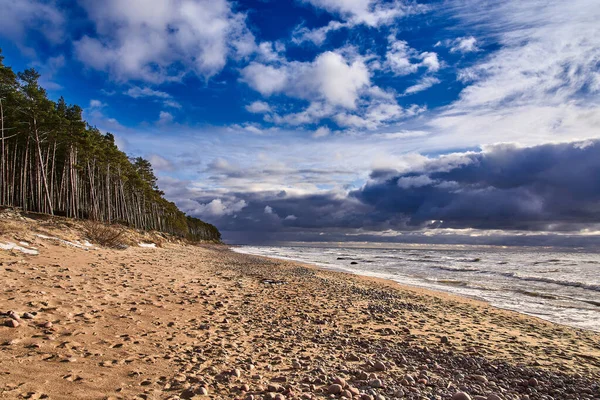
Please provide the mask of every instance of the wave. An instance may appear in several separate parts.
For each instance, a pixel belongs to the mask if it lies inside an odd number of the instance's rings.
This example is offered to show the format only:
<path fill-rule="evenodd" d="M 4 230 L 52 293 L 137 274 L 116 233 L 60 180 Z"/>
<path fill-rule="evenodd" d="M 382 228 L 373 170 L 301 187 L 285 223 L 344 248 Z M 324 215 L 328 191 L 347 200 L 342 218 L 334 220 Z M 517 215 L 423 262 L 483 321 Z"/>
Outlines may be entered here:
<path fill-rule="evenodd" d="M 440 284 L 449 285 L 454 286 L 467 287 L 469 286 L 469 282 L 457 280 L 444 279 L 440 279 L 438 280 L 433 280 L 433 282 Z"/>
<path fill-rule="evenodd" d="M 480 269 L 465 267 L 454 267 L 438 266 L 434 266 L 430 268 L 441 270 L 455 272 L 478 272 L 482 271 Z"/>
<path fill-rule="evenodd" d="M 596 301 L 584 299 L 580 299 L 580 301 L 599 307 L 600 307 L 600 301 Z"/>
<path fill-rule="evenodd" d="M 530 291 L 522 289 L 515 289 L 514 292 L 528 296 L 533 297 L 546 299 L 555 300 L 559 299 L 559 297 L 550 294 L 537 292 L 533 291 Z"/>
<path fill-rule="evenodd" d="M 546 283 L 559 285 L 562 286 L 583 288 L 583 289 L 600 292 L 600 285 L 596 284 L 590 284 L 582 282 L 574 281 L 569 281 L 557 279 L 541 277 L 530 276 L 520 275 L 516 273 L 512 272 L 508 272 L 504 273 L 494 273 L 496 274 L 511 278 L 514 278 L 520 280 Z"/>

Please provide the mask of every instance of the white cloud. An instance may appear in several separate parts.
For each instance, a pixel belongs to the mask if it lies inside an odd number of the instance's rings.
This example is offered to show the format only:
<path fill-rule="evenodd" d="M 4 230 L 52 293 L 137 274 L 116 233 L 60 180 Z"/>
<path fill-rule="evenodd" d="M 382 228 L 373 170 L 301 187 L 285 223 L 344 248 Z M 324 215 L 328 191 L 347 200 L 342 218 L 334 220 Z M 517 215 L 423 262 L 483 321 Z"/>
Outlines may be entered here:
<path fill-rule="evenodd" d="M 272 208 L 273 207 L 271 207 L 267 205 L 266 207 L 265 205 L 264 212 L 265 214 L 269 214 L 270 215 L 274 214 L 274 212 Z"/>
<path fill-rule="evenodd" d="M 320 138 L 325 137 L 331 134 L 331 130 L 327 127 L 325 126 L 321 126 L 323 127 L 320 127 L 314 132 L 312 136 L 315 138 Z"/>
<path fill-rule="evenodd" d="M 469 145 L 501 141 L 513 141 L 530 145 L 551 141 L 583 139 L 600 136 L 597 129 L 600 118 L 600 86 L 596 84 L 600 54 L 600 4 L 593 0 L 576 0 L 569 2 L 522 2 L 516 0 L 489 4 L 483 8 L 474 0 L 454 2 L 453 10 L 465 25 L 485 34 L 486 40 L 498 43 L 500 49 L 460 73 L 458 78 L 469 84 L 462 92 L 459 99 L 430 122 L 430 126 L 439 133 L 437 144 Z"/>
<path fill-rule="evenodd" d="M 479 49 L 477 45 L 477 39 L 471 36 L 469 37 L 465 37 L 456 39 L 453 44 L 451 48 L 451 52 L 458 52 L 465 53 L 469 52 L 478 51 Z"/>
<path fill-rule="evenodd" d="M 334 114 L 335 109 L 334 107 L 322 101 L 314 101 L 305 109 L 299 112 L 282 115 L 276 114 L 268 115 L 266 119 L 268 122 L 272 122 L 278 124 L 284 124 L 296 126 L 315 123 L 325 118 L 329 117 Z"/>
<path fill-rule="evenodd" d="M 266 96 L 268 96 L 285 90 L 288 83 L 288 73 L 286 69 L 263 64 L 255 62 L 252 62 L 242 70 L 242 79 L 254 89 Z"/>
<path fill-rule="evenodd" d="M 274 43 L 266 41 L 268 42 L 263 42 L 258 45 L 257 51 L 257 55 L 260 60 L 266 62 L 272 62 L 277 61 L 282 59 L 281 53 L 285 51 L 285 45 L 280 42 Z"/>
<path fill-rule="evenodd" d="M 416 84 L 407 88 L 403 94 L 408 95 L 420 92 L 430 88 L 431 87 L 441 82 L 440 80 L 434 77 L 431 77 L 428 76 L 424 77 Z"/>
<path fill-rule="evenodd" d="M 4 36 L 18 43 L 19 46 L 26 46 L 26 37 L 28 29 L 33 29 L 40 32 L 52 43 L 57 44 L 62 42 L 65 38 L 64 30 L 65 18 L 58 8 L 55 1 L 29 0 L 0 0 L 0 35 Z M 22 47 L 22 50 L 26 50 L 30 53 L 34 51 Z"/>
<path fill-rule="evenodd" d="M 434 183 L 434 182 L 429 176 L 425 175 L 420 175 L 418 176 L 402 177 L 398 180 L 397 184 L 399 187 L 407 189 L 407 188 L 420 187 L 430 185 Z"/>
<path fill-rule="evenodd" d="M 266 65 L 254 62 L 242 70 L 242 79 L 251 87 L 266 96 L 278 93 L 284 93 L 292 97 L 310 100 L 324 100 L 329 104 L 350 109 L 355 108 L 359 93 L 363 89 L 370 86 L 370 72 L 362 59 L 350 61 L 340 54 L 335 52 L 328 51 L 321 54 L 312 62 L 287 62 L 274 65 Z"/>
<path fill-rule="evenodd" d="M 244 57 L 255 51 L 256 47 L 253 36 L 245 25 L 245 15 L 233 11 L 230 3 L 226 0 L 109 0 L 101 2 L 93 0 L 83 0 L 83 6 L 95 24 L 97 37 L 85 36 L 74 44 L 76 57 L 89 67 L 109 72 L 114 79 L 123 81 L 132 79 L 156 83 L 172 80 L 180 80 L 188 71 L 207 78 L 213 76 L 223 68 L 230 57 Z"/>
<path fill-rule="evenodd" d="M 166 100 L 163 102 L 163 106 L 177 109 L 181 109 L 182 108 L 181 104 L 173 100 Z"/>
<path fill-rule="evenodd" d="M 432 73 L 437 72 L 441 66 L 436 52 L 419 52 L 409 46 L 407 42 L 402 40 L 397 40 L 392 34 L 388 38 L 389 43 L 384 66 L 388 68 L 397 75 L 408 75 L 416 72 L 421 68 L 425 68 L 427 72 Z"/>
<path fill-rule="evenodd" d="M 363 24 L 374 27 L 391 24 L 397 19 L 414 13 L 426 11 L 427 7 L 399 0 L 390 1 L 372 0 L 303 0 L 318 8 L 324 9 L 339 16 L 354 25 L 359 24 Z"/>
<path fill-rule="evenodd" d="M 97 109 L 102 108 L 106 106 L 107 105 L 99 100 L 93 99 L 91 100 L 90 101 L 90 108 Z"/>
<path fill-rule="evenodd" d="M 150 155 L 146 157 L 150 163 L 151 163 L 154 170 L 163 171 L 172 171 L 174 170 L 174 166 L 172 162 L 159 155 L 155 154 L 150 154 Z"/>
<path fill-rule="evenodd" d="M 404 109 L 396 103 L 372 101 L 367 107 L 358 114 L 338 113 L 334 116 L 335 121 L 343 127 L 373 130 L 390 123 L 399 121 L 403 117 L 407 115 Z"/>
<path fill-rule="evenodd" d="M 455 53 L 466 53 L 478 51 L 480 50 L 477 44 L 478 40 L 472 36 L 465 37 L 460 37 L 453 39 L 449 39 L 436 43 L 435 47 L 444 46 L 450 48 L 450 52 Z"/>
<path fill-rule="evenodd" d="M 171 113 L 164 111 L 160 111 L 159 116 L 158 124 L 168 124 L 172 122 L 173 122 L 174 117 Z"/>
<path fill-rule="evenodd" d="M 181 104 L 174 100 L 170 94 L 162 91 L 152 89 L 148 87 L 143 87 L 134 86 L 127 90 L 124 94 L 136 99 L 141 98 L 155 98 L 161 100 L 164 106 L 171 108 L 180 109 L 182 108 Z"/>
<path fill-rule="evenodd" d="M 167 99 L 171 98 L 171 95 L 165 92 L 160 91 L 152 89 L 148 87 L 143 88 L 135 86 L 126 91 L 125 94 L 129 96 L 134 98 L 149 97 L 154 97 Z"/>
<path fill-rule="evenodd" d="M 201 205 L 192 211 L 201 216 L 221 216 L 234 214 L 240 211 L 247 206 L 247 202 L 243 200 L 235 201 L 224 201 L 220 199 L 215 199 L 210 202 Z"/>
<path fill-rule="evenodd" d="M 252 113 L 266 113 L 271 111 L 271 108 L 268 103 L 261 101 L 256 101 L 246 106 L 246 110 Z"/>
<path fill-rule="evenodd" d="M 347 23 L 342 23 L 338 21 L 330 21 L 327 25 L 319 28 L 311 29 L 304 26 L 298 26 L 294 31 L 292 35 L 292 41 L 296 44 L 300 44 L 304 42 L 309 41 L 317 45 L 321 45 L 326 40 L 328 33 L 345 27 L 349 27 L 351 25 Z"/>
<path fill-rule="evenodd" d="M 398 19 L 404 17 L 414 14 L 426 12 L 430 7 L 412 2 L 401 0 L 386 1 L 384 0 L 303 0 L 317 8 L 323 9 L 341 18 L 344 22 L 336 21 L 330 21 L 326 26 L 310 29 L 303 26 L 297 27 L 294 31 L 292 40 L 297 44 L 307 41 L 309 41 L 317 45 L 323 44 L 329 32 L 344 28 L 351 28 L 358 25 L 366 25 L 372 27 L 377 27 L 394 24 Z"/>

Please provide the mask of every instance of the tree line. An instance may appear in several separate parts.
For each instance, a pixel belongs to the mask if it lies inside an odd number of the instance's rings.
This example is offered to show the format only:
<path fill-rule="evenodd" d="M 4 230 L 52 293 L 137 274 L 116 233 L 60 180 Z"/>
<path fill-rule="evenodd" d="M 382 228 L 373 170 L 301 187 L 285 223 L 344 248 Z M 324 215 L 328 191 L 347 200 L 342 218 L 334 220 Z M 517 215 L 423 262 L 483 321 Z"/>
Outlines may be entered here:
<path fill-rule="evenodd" d="M 62 96 L 56 103 L 49 99 L 46 92 L 38 83 L 40 76 L 33 68 L 17 73 L 4 64 L 4 58 L 0 49 L 0 205 L 19 207 L 24 210 L 111 223 L 118 223 L 145 230 L 156 230 L 197 241 L 220 241 L 221 235 L 215 226 L 186 215 L 173 203 L 166 200 L 157 185 L 157 180 L 150 162 L 140 157 L 130 158 L 116 146 L 113 134 L 104 134 L 82 119 L 82 107 L 67 104 Z"/>

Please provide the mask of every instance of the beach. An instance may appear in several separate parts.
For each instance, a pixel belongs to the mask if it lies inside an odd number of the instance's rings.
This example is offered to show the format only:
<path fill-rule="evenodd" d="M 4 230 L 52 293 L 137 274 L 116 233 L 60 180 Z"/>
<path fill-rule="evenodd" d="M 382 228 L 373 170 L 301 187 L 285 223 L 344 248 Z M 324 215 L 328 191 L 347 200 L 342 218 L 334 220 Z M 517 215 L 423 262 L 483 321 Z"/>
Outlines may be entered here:
<path fill-rule="evenodd" d="M 59 228 L 38 237 L 32 225 L 26 230 L 1 232 L 0 242 L 21 244 L 21 248 L 34 249 L 40 254 L 28 254 L 18 249 L 0 250 L 0 312 L 0 398 L 63 399 L 305 399 L 328 398 L 385 399 L 407 398 L 425 399 L 515 399 L 600 399 L 600 334 L 547 322 L 530 316 L 495 308 L 484 302 L 408 286 L 389 281 L 320 269 L 311 265 L 236 253 L 221 245 L 194 246 L 170 241 L 120 250 L 74 245 L 76 232 L 72 230 L 64 241 L 49 238 L 62 234 Z"/>

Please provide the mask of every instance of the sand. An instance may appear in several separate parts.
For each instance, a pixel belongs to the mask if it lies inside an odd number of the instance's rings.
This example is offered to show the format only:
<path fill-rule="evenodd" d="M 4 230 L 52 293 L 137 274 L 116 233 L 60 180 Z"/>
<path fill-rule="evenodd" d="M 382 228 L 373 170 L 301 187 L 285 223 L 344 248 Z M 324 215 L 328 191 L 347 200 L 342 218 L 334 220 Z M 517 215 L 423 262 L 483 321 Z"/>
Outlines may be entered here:
<path fill-rule="evenodd" d="M 232 399 L 357 398 L 361 399 L 426 398 L 450 399 L 459 392 L 475 399 L 600 398 L 600 335 L 551 323 L 456 296 L 403 286 L 392 282 L 323 270 L 303 264 L 238 254 L 223 246 L 195 246 L 164 242 L 155 248 L 132 246 L 124 250 L 74 247 L 64 242 L 36 236 L 39 224 L 29 221 L 25 230 L 6 229 L 0 235 L 0 242 L 38 249 L 39 255 L 27 254 L 15 249 L 0 250 L 0 312 L 5 313 L 0 320 L 0 398 L 99 399 L 132 399 L 199 398 Z M 63 231 L 65 241 L 76 240 L 76 230 Z M 60 236 L 60 227 L 43 233 Z"/>

